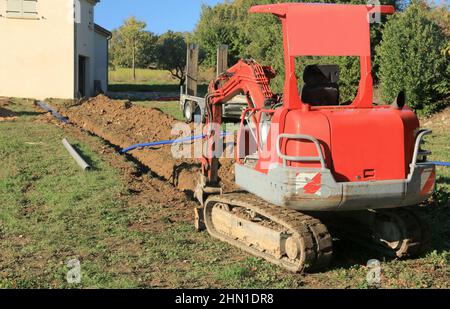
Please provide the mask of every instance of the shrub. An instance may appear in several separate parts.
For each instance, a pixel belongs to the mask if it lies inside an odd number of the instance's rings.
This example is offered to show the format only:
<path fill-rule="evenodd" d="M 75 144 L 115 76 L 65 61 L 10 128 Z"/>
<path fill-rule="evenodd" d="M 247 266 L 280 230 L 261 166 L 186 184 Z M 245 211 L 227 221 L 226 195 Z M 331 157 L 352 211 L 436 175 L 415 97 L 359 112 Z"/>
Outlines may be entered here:
<path fill-rule="evenodd" d="M 404 90 L 408 98 L 408 104 L 414 109 L 424 114 L 429 114 L 439 109 L 440 101 L 449 95 L 449 56 L 446 50 L 448 39 L 443 31 L 436 23 L 429 19 L 428 9 L 421 1 L 414 1 L 404 12 L 394 15 L 388 22 L 383 31 L 382 43 L 377 47 L 377 60 L 380 66 L 379 76 L 384 100 L 388 102 L 393 101 L 400 91 Z"/>

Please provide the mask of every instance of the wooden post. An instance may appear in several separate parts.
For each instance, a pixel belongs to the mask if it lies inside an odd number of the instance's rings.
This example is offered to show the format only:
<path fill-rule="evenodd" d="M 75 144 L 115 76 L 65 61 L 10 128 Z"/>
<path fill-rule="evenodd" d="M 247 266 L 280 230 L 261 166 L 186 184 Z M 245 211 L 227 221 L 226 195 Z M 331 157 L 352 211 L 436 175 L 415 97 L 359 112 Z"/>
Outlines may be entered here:
<path fill-rule="evenodd" d="M 198 64 L 199 52 L 199 48 L 198 44 L 189 44 L 187 52 L 186 71 L 186 95 L 197 96 L 198 80 Z"/>
<path fill-rule="evenodd" d="M 220 45 L 217 50 L 217 62 L 216 73 L 217 77 L 228 69 L 228 45 Z"/>

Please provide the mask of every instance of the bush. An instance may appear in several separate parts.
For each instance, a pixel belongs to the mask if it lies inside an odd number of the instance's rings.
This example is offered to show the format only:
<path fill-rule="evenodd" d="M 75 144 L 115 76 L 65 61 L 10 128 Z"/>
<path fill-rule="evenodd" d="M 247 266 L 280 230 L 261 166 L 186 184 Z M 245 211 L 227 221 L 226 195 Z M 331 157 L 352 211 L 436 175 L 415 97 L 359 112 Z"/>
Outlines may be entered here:
<path fill-rule="evenodd" d="M 239 58 L 254 58 L 263 65 L 270 65 L 277 71 L 278 75 L 271 83 L 272 89 L 276 92 L 282 92 L 284 87 L 284 68 L 282 30 L 278 18 L 268 14 L 247 14 L 248 9 L 252 6 L 259 4 L 267 4 L 283 2 L 311 2 L 367 4 L 367 0 L 282 0 L 234 0 L 219 4 L 215 6 L 203 6 L 201 17 L 194 32 L 193 40 L 199 43 L 205 54 L 203 65 L 214 66 L 216 59 L 216 50 L 218 45 L 223 44 L 229 45 L 229 64 L 233 65 Z M 317 57 L 301 57 L 298 68 L 298 77 L 302 76 L 305 63 L 310 64 L 316 63 L 337 64 L 341 67 L 341 88 L 343 101 L 354 99 L 359 83 L 359 62 L 351 57 L 338 57 L 317 59 Z M 372 29 L 372 36 L 373 46 L 380 41 L 379 30 L 380 26 L 374 25 Z M 390 0 L 381 0 L 381 4 L 395 4 L 400 1 Z"/>
<path fill-rule="evenodd" d="M 394 15 L 388 22 L 384 28 L 382 42 L 377 48 L 377 60 L 380 66 L 379 75 L 383 99 L 388 102 L 393 101 L 400 91 L 404 90 L 407 95 L 409 105 L 417 111 L 423 114 L 430 114 L 440 108 L 439 103 L 437 103 L 449 95 L 449 57 L 446 49 L 448 39 L 441 28 L 429 18 L 428 9 L 422 2 L 414 1 L 404 12 Z"/>

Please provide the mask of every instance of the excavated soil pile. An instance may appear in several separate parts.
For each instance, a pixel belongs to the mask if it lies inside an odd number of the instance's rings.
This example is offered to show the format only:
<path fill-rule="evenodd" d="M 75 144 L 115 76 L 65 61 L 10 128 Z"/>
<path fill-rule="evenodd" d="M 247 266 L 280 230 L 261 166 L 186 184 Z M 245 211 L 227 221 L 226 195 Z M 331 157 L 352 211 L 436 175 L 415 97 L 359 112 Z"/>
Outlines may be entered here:
<path fill-rule="evenodd" d="M 170 134 L 177 120 L 159 110 L 137 106 L 128 101 L 112 100 L 105 96 L 101 95 L 87 101 L 80 105 L 61 109 L 60 112 L 67 116 L 71 122 L 121 148 L 125 148 L 131 145 L 147 142 L 152 142 L 173 139 L 177 137 Z M 162 146 L 149 149 L 137 149 L 128 153 L 146 166 L 154 173 L 162 179 L 168 181 L 182 191 L 194 191 L 197 184 L 200 167 L 198 159 L 174 159 L 170 146 Z M 221 159 L 222 168 L 219 174 L 225 191 L 233 190 L 234 175 L 231 168 L 233 164 L 232 160 Z"/>

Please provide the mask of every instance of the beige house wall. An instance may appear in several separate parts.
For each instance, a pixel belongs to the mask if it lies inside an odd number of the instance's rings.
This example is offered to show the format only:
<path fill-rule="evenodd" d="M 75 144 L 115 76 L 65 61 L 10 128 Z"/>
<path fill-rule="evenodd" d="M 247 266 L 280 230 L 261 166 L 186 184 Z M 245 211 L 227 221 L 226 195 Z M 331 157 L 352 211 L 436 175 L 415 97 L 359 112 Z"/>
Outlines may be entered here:
<path fill-rule="evenodd" d="M 8 0 L 0 0 L 0 96 L 11 97 L 23 97 L 41 99 L 52 98 L 73 99 L 81 96 L 81 89 L 84 89 L 83 96 L 94 96 L 94 80 L 100 80 L 104 91 L 107 91 L 107 46 L 110 33 L 105 30 L 99 33 L 95 32 L 94 14 L 95 0 L 37 0 L 37 14 L 28 15 L 23 19 L 21 14 L 6 13 Z M 79 56 L 84 57 L 85 61 L 84 74 L 80 74 Z M 80 87 L 81 80 L 84 87 Z"/>
<path fill-rule="evenodd" d="M 80 0 L 80 14 L 75 26 L 75 38 L 76 53 L 75 60 L 76 64 L 75 68 L 76 72 L 75 89 L 80 89 L 78 75 L 79 77 L 79 56 L 86 57 L 86 71 L 85 82 L 86 96 L 92 96 L 94 93 L 95 61 L 95 40 L 94 8 L 94 1 L 88 0 Z"/>
<path fill-rule="evenodd" d="M 0 96 L 15 97 L 25 97 L 43 99 L 51 97 L 69 99 L 74 97 L 75 93 L 74 89 L 75 81 L 74 61 L 75 57 L 74 35 L 73 8 L 69 1 L 57 0 L 37 0 L 37 19 L 14 19 L 6 17 L 7 0 L 0 0 Z"/>

